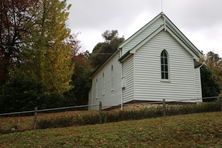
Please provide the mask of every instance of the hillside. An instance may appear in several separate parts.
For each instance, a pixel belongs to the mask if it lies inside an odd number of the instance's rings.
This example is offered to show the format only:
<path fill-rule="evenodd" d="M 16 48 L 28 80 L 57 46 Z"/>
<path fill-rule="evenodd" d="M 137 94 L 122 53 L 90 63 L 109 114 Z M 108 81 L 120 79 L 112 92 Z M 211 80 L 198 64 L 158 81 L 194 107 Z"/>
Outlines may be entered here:
<path fill-rule="evenodd" d="M 222 112 L 216 112 L 212 113 L 208 113 L 185 115 L 166 117 L 132 121 L 126 121 L 113 123 L 92 125 L 86 126 L 76 127 L 60 128 L 41 130 L 31 131 L 1 135 L 0 136 L 0 147 L 74 147 L 122 147 L 164 147 L 162 146 L 171 147 L 176 147 L 180 146 L 187 147 L 206 146 L 208 147 L 222 145 Z"/>

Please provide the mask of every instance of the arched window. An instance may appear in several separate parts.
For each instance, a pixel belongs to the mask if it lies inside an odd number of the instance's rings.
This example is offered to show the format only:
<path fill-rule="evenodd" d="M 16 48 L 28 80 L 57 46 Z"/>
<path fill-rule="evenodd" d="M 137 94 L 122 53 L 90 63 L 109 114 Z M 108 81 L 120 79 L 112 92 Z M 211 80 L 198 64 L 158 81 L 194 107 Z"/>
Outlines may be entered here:
<path fill-rule="evenodd" d="M 168 62 L 168 54 L 166 50 L 163 50 L 161 53 L 161 79 L 169 79 L 169 75 Z"/>

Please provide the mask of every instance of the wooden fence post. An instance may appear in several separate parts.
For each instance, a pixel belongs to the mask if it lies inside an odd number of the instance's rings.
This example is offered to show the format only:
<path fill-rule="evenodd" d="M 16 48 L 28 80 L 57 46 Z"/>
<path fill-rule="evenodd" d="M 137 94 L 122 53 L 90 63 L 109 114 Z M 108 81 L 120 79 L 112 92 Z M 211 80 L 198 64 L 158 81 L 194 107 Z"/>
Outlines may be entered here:
<path fill-rule="evenodd" d="M 162 102 L 163 102 L 163 116 L 166 116 L 166 100 L 164 98 Z"/>
<path fill-rule="evenodd" d="M 104 123 L 103 122 L 102 119 L 103 121 L 102 116 L 102 102 L 100 100 L 99 105 L 99 112 L 100 124 Z"/>
<path fill-rule="evenodd" d="M 219 95 L 218 99 L 220 104 L 220 111 L 222 111 L 222 99 Z"/>
<path fill-rule="evenodd" d="M 34 110 L 35 111 L 34 114 L 33 127 L 33 129 L 36 129 L 37 119 L 37 114 L 38 108 L 36 106 Z"/>

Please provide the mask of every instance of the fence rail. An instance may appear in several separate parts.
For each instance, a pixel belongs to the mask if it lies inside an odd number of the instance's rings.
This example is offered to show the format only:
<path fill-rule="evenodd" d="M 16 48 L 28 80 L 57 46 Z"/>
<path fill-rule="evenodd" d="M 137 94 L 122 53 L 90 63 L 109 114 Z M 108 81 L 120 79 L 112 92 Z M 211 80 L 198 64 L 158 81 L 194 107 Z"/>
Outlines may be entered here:
<path fill-rule="evenodd" d="M 0 114 L 0 117 L 3 116 L 17 115 L 28 114 L 37 112 L 40 113 L 52 111 L 58 111 L 72 109 L 76 109 L 90 107 L 98 107 L 100 111 L 101 110 L 105 107 L 106 108 L 111 107 L 113 106 L 102 106 L 102 102 L 100 100 L 99 104 L 85 105 L 75 106 L 61 107 L 45 109 L 37 109 L 35 108 L 34 110 L 24 111 L 17 112 L 3 113 Z M 218 99 L 221 97 L 219 96 L 214 96 L 212 97 L 207 97 L 192 99 L 184 99 L 178 100 L 170 99 L 166 100 L 168 99 L 164 99 L 161 101 L 149 101 L 150 104 L 163 104 L 163 102 L 168 103 L 191 103 L 197 101 L 213 99 Z"/>
<path fill-rule="evenodd" d="M 99 104 L 96 104 L 92 105 L 87 105 L 75 106 L 63 107 L 57 108 L 43 109 L 36 110 L 36 109 L 28 111 L 14 112 L 8 113 L 4 113 L 0 114 L 0 116 L 4 116 L 17 115 L 26 114 L 38 112 L 39 113 L 53 111 L 58 111 L 72 109 L 82 108 L 89 107 L 99 106 Z"/>
<path fill-rule="evenodd" d="M 42 109 L 38 109 L 36 106 L 34 110 L 24 111 L 18 112 L 4 113 L 0 114 L 0 117 L 6 117 L 16 115 L 16 116 L 23 115 L 27 114 L 31 116 L 31 128 L 35 130 L 39 119 L 38 118 L 38 113 L 50 112 L 67 111 L 72 111 L 71 109 L 87 108 L 88 109 L 90 107 L 97 107 L 99 114 L 101 113 L 100 111 L 104 109 L 104 110 L 112 107 L 114 106 L 107 106 L 103 105 L 101 101 L 97 103 L 99 104 L 86 105 L 74 106 L 62 107 L 56 108 Z M 166 100 L 168 99 L 163 99 L 160 101 L 152 101 L 147 103 L 150 104 L 155 104 L 160 105 L 162 114 L 164 116 L 168 115 L 167 114 L 167 104 L 174 103 L 190 103 L 201 102 L 204 100 L 214 99 L 214 101 L 218 100 L 220 107 L 221 112 L 222 110 L 222 101 L 221 97 L 217 96 L 213 96 L 215 97 L 210 97 L 191 99 L 186 99 L 176 100 L 172 99 Z M 124 105 L 125 107 L 125 104 Z"/>

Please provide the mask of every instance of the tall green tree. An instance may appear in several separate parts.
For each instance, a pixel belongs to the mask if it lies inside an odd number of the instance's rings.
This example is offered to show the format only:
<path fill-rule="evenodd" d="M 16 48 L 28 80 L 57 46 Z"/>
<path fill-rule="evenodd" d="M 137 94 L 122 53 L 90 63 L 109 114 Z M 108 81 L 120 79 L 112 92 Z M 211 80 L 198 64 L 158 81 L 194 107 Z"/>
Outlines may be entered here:
<path fill-rule="evenodd" d="M 45 93 L 61 94 L 70 89 L 71 87 L 70 83 L 71 81 L 71 77 L 73 72 L 72 51 L 73 46 L 75 46 L 73 41 L 74 39 L 70 34 L 70 29 L 67 28 L 66 22 L 68 18 L 70 5 L 67 4 L 66 0 L 40 0 L 38 4 L 39 8 L 36 14 L 36 18 L 33 24 L 30 37 L 26 41 L 28 45 L 24 46 L 25 50 L 23 54 L 25 60 L 23 64 L 22 62 L 20 68 L 20 73 L 41 83 L 43 86 Z"/>
<path fill-rule="evenodd" d="M 9 9 L 10 13 L 4 10 L 7 14 L 8 19 L 3 23 L 0 20 L 1 30 L 0 60 L 4 59 L 8 52 L 11 54 L 9 56 L 11 63 L 9 67 L 7 64 L 8 76 L 4 85 L 0 86 L 0 112 L 28 110 L 32 109 L 36 106 L 43 108 L 56 107 L 65 105 L 63 93 L 72 88 L 71 79 L 74 69 L 72 58 L 74 50 L 78 44 L 75 37 L 71 36 L 70 31 L 67 27 L 66 22 L 68 18 L 70 5 L 69 6 L 65 0 L 17 0 L 3 0 L 7 5 L 7 2 L 11 2 L 16 6 Z M 2 13 L 2 4 L 0 15 L 1 19 L 7 15 Z M 11 11 L 16 8 L 17 13 Z M 26 2 L 30 2 L 26 8 Z M 15 38 L 15 42 L 11 42 L 13 38 Z M 17 1 L 19 7 L 15 5 Z M 5 46 L 10 43 L 11 46 Z M 0 69 L 0 77 L 1 75 L 1 67 Z M 13 22 L 8 23 L 9 20 Z M 13 46 L 13 48 L 6 48 Z M 14 19 L 17 14 L 18 16 Z"/>
<path fill-rule="evenodd" d="M 211 71 L 213 80 L 219 85 L 221 91 L 222 89 L 222 61 L 221 57 L 217 54 L 211 51 L 212 52 L 209 52 L 207 53 L 205 58 L 205 62 L 209 70 Z"/>
<path fill-rule="evenodd" d="M 119 37 L 118 32 L 117 30 L 110 30 L 112 31 L 106 30 L 102 35 L 105 41 L 97 43 L 92 52 L 90 58 L 91 63 L 94 69 L 95 69 L 105 62 L 118 48 L 120 44 L 124 41 L 124 37 Z"/>

